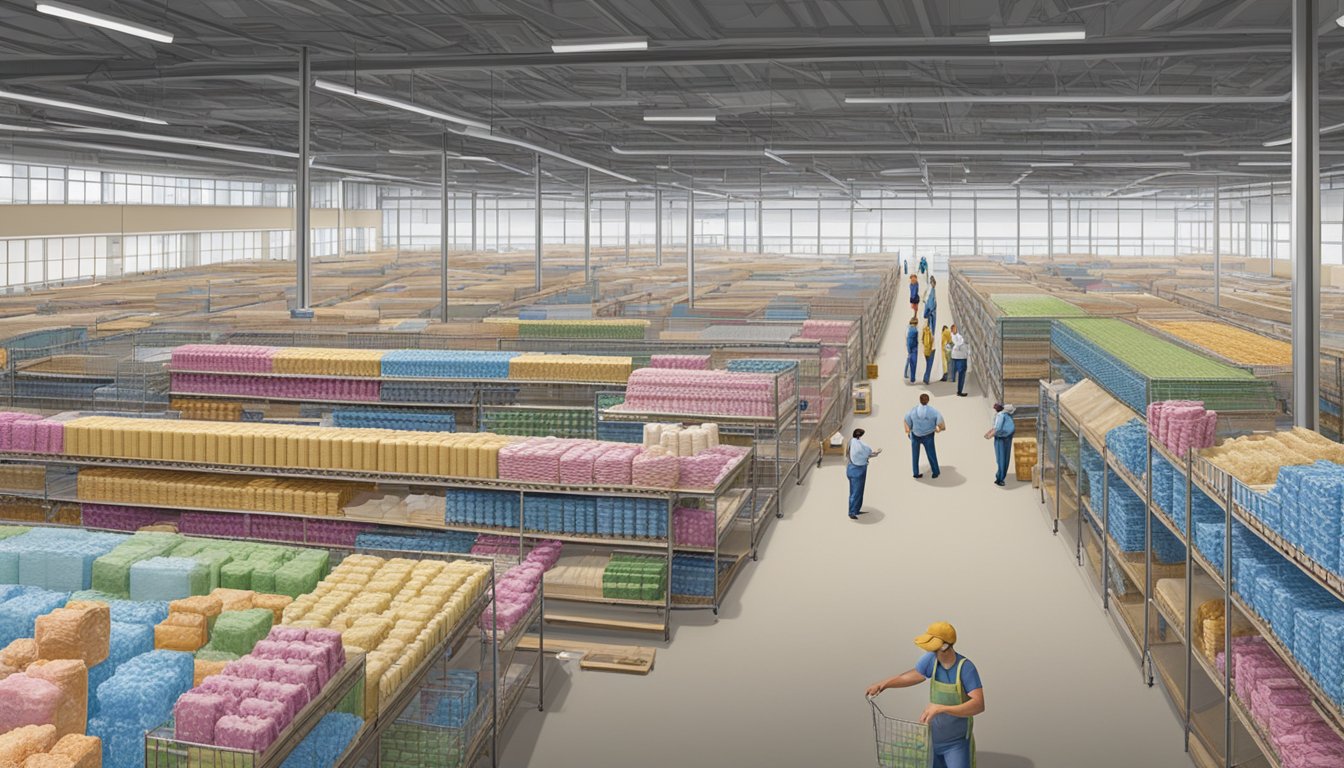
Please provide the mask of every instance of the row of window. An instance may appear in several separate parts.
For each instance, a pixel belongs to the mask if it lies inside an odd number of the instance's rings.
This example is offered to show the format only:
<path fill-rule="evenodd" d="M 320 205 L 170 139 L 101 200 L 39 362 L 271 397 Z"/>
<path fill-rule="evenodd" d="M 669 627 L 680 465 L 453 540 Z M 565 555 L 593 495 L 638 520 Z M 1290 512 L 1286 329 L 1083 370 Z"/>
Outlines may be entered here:
<path fill-rule="evenodd" d="M 294 184 L 265 181 L 246 181 L 115 172 L 0 162 L 0 204 L 86 204 L 293 207 Z M 361 183 L 314 182 L 311 191 L 312 208 L 337 208 L 342 185 L 345 192 L 345 210 L 374 210 L 378 204 L 377 185 Z"/>
<path fill-rule="evenodd" d="M 143 235 L 36 238 L 0 240 L 0 288 L 28 287 L 191 266 L 254 260 L 288 260 L 293 258 L 293 230 L 241 231 Z M 313 229 L 311 239 L 314 258 L 328 258 L 338 255 L 338 234 L 335 228 Z M 346 233 L 346 251 L 350 253 L 373 251 L 376 246 L 376 230 L 372 228 L 347 228 Z"/>

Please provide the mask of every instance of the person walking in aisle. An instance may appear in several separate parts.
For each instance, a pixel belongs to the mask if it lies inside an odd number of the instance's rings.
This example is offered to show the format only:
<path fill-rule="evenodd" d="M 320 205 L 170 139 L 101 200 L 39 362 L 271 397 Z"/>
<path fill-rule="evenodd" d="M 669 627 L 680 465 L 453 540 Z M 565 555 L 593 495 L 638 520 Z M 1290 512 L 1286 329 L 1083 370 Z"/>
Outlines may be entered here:
<path fill-rule="evenodd" d="M 924 298 L 925 307 L 923 316 L 930 326 L 936 325 L 937 306 L 936 289 L 936 278 L 930 274 L 929 279 L 929 286 Z"/>
<path fill-rule="evenodd" d="M 905 376 L 911 383 L 915 383 L 917 372 L 917 356 L 919 344 L 919 334 L 917 320 L 912 317 L 909 322 L 906 340 L 907 359 L 905 369 Z"/>
<path fill-rule="evenodd" d="M 923 379 L 925 385 L 929 384 L 934 359 L 935 343 L 931 324 L 927 323 L 923 326 L 921 334 L 921 345 L 922 351 L 925 361 L 925 369 Z"/>
<path fill-rule="evenodd" d="M 919 398 L 919 405 L 911 409 L 904 418 L 905 431 L 912 441 L 912 457 L 913 477 L 919 479 L 924 476 L 920 471 L 920 451 L 921 447 L 926 451 L 931 471 L 931 478 L 939 478 L 940 472 L 935 445 L 935 434 L 945 430 L 945 423 L 941 414 L 929 404 L 929 395 L 923 392 Z"/>
<path fill-rule="evenodd" d="M 1012 415 L 1015 410 L 1015 406 L 995 403 L 994 408 L 996 415 L 991 428 L 985 434 L 985 439 L 993 439 L 996 462 L 995 486 L 1004 486 L 1009 464 L 1012 444 L 1015 431 L 1015 423 Z"/>
<path fill-rule="evenodd" d="M 918 270 L 919 274 L 927 274 L 928 270 L 928 266 L 927 257 L 921 256 L 918 263 Z"/>
<path fill-rule="evenodd" d="M 952 334 L 948 326 L 944 325 L 941 330 L 940 347 L 942 351 L 943 365 L 943 374 L 940 379 L 940 382 L 947 382 L 952 371 L 951 359 L 950 355 L 952 347 Z"/>
<path fill-rule="evenodd" d="M 964 386 L 970 349 L 964 337 L 958 331 L 956 323 L 951 325 L 951 347 L 950 354 L 952 365 L 952 377 L 957 385 L 956 396 L 965 397 Z"/>
<path fill-rule="evenodd" d="M 917 318 L 920 301 L 920 289 L 917 275 L 911 273 L 909 283 L 909 297 L 913 315 Z"/>
<path fill-rule="evenodd" d="M 881 455 L 881 449 L 873 449 L 861 440 L 865 433 L 865 429 L 857 428 L 852 431 L 852 437 L 846 447 L 846 475 L 849 481 L 849 506 L 848 513 L 849 519 L 854 520 L 860 515 L 863 502 L 869 458 Z"/>
<path fill-rule="evenodd" d="M 975 746 L 973 732 L 973 718 L 986 710 L 982 681 L 975 664 L 954 650 L 957 635 L 954 627 L 946 622 L 939 622 L 930 625 L 925 633 L 915 638 L 914 643 L 926 652 L 911 670 L 870 686 L 866 692 L 869 697 L 875 697 L 887 689 L 911 687 L 930 680 L 930 700 L 919 721 L 929 725 L 933 751 L 933 768 L 971 768 L 975 763 Z"/>

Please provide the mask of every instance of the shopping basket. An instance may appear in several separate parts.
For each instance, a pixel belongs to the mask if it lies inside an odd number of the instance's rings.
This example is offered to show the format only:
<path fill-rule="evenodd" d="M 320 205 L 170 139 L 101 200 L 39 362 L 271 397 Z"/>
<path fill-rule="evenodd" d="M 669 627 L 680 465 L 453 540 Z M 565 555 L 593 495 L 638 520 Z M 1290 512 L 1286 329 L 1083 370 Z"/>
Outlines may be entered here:
<path fill-rule="evenodd" d="M 869 697 L 875 731 L 878 763 L 879 768 L 931 768 L 933 759 L 929 727 L 925 724 L 891 718 L 882 711 L 874 698 Z"/>

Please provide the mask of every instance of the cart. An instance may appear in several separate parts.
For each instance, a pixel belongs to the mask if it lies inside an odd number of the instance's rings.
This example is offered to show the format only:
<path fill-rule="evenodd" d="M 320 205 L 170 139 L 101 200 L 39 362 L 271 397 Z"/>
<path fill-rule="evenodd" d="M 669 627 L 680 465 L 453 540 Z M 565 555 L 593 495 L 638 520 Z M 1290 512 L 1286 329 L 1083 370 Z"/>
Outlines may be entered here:
<path fill-rule="evenodd" d="M 879 768 L 931 768 L 933 759 L 933 752 L 929 727 L 921 723 L 891 718 L 882 711 L 874 698 L 869 697 L 875 731 L 878 763 Z"/>

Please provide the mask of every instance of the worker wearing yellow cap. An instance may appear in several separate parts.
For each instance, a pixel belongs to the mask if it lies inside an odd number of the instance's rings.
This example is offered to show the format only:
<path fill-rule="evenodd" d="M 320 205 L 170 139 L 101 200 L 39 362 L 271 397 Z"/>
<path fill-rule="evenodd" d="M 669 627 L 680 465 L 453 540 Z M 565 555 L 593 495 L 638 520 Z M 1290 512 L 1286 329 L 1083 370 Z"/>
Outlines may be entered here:
<path fill-rule="evenodd" d="M 984 692 L 978 671 L 973 663 L 955 651 L 956 632 L 951 624 L 939 622 L 930 625 L 925 633 L 915 638 L 914 643 L 926 652 L 911 670 L 871 686 L 867 691 L 868 696 L 876 696 L 886 689 L 911 687 L 930 680 L 930 702 L 919 720 L 930 726 L 934 755 L 933 768 L 974 768 L 975 752 L 972 729 L 973 717 L 985 711 Z"/>

